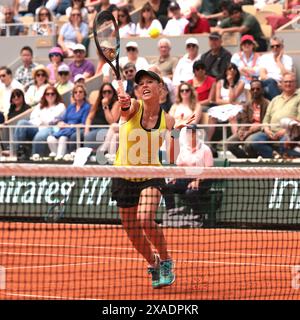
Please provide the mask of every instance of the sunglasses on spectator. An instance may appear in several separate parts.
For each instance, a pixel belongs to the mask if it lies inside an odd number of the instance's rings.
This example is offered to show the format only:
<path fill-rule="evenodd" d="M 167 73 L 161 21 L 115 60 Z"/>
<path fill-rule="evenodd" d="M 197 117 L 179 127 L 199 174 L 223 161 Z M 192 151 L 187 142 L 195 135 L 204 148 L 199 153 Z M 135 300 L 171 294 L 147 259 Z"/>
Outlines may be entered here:
<path fill-rule="evenodd" d="M 71 16 L 81 16 L 81 14 L 79 13 L 75 13 L 71 14 Z"/>
<path fill-rule="evenodd" d="M 50 56 L 50 58 L 54 56 L 58 57 L 56 56 L 62 56 L 58 53 L 52 53 L 48 56 Z"/>
<path fill-rule="evenodd" d="M 188 88 L 184 88 L 179 90 L 181 91 L 179 92 L 184 93 L 185 92 L 186 93 L 190 92 L 190 89 Z"/>
<path fill-rule="evenodd" d="M 273 45 L 269 46 L 273 49 L 274 48 L 280 48 L 281 46 L 281 44 L 275 44 L 277 45 Z"/>
<path fill-rule="evenodd" d="M 189 48 L 194 48 L 198 46 L 194 44 L 187 44 L 188 45 L 185 47 Z"/>
<path fill-rule="evenodd" d="M 46 77 L 46 74 L 44 73 L 36 73 L 36 77 Z"/>
<path fill-rule="evenodd" d="M 120 14 L 119 13 L 118 17 L 122 18 L 126 17 L 126 15 Z"/>
<path fill-rule="evenodd" d="M 129 51 L 136 51 L 136 48 L 134 47 L 127 47 L 126 50 Z"/>
<path fill-rule="evenodd" d="M 261 91 L 262 88 L 260 87 L 256 88 L 258 87 L 253 87 L 249 90 L 254 91 Z"/>
<path fill-rule="evenodd" d="M 40 15 L 38 16 L 49 16 L 49 13 L 47 12 L 43 12 L 38 14 Z"/>
<path fill-rule="evenodd" d="M 86 52 L 83 50 L 74 50 L 73 53 L 76 54 L 80 54 Z"/>
<path fill-rule="evenodd" d="M 61 76 L 65 76 L 69 75 L 69 72 L 67 71 L 62 71 L 57 73 Z"/>
<path fill-rule="evenodd" d="M 227 71 L 234 70 L 235 70 L 234 67 L 229 67 L 228 66 Z"/>
<path fill-rule="evenodd" d="M 20 93 L 14 93 L 11 98 L 13 99 L 15 98 L 19 98 L 23 95 Z"/>
<path fill-rule="evenodd" d="M 81 91 L 74 91 L 74 94 L 79 94 L 80 93 L 81 94 L 85 92 L 83 91 L 79 90 Z"/>
<path fill-rule="evenodd" d="M 132 69 L 127 69 L 129 70 L 125 70 L 124 72 L 126 75 L 130 73 L 134 73 L 136 71 Z"/>
<path fill-rule="evenodd" d="M 112 91 L 110 90 L 103 90 L 102 92 L 103 96 L 105 94 L 112 94 Z"/>
<path fill-rule="evenodd" d="M 57 94 L 54 92 L 48 92 L 44 94 L 47 96 L 54 96 Z"/>

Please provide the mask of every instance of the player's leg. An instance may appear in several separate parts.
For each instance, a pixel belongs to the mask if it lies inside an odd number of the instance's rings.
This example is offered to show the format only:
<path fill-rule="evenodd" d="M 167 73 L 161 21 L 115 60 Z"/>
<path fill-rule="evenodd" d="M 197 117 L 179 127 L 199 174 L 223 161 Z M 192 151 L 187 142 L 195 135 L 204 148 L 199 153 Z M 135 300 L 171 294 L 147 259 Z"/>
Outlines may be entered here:
<path fill-rule="evenodd" d="M 161 260 L 160 265 L 160 286 L 164 286 L 171 285 L 175 280 L 175 275 L 173 272 L 174 264 L 167 250 L 167 246 L 163 231 L 159 225 L 155 221 L 155 217 L 158 206 L 160 201 L 161 195 L 160 191 L 157 188 L 149 187 L 141 191 L 140 200 L 138 208 L 138 217 L 141 222 L 144 229 L 145 233 L 150 241 L 157 250 L 160 255 Z"/>

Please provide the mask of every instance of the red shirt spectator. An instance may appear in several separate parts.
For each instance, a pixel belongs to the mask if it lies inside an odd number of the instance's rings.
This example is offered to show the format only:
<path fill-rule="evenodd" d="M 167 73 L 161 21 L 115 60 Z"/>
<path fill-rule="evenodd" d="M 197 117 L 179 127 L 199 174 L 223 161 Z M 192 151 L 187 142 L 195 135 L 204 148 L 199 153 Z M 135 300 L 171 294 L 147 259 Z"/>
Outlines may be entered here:
<path fill-rule="evenodd" d="M 184 30 L 184 34 L 201 33 L 210 33 L 210 25 L 207 19 L 201 17 L 195 8 L 191 8 L 191 10 L 189 14 L 185 17 L 187 18 L 189 22 L 188 23 L 185 27 Z"/>

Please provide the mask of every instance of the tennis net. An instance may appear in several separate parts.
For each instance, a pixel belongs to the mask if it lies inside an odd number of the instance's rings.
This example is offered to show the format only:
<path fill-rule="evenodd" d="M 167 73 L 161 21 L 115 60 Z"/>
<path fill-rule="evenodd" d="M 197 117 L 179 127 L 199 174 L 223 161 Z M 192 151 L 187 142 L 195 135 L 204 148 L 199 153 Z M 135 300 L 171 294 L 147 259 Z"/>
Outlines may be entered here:
<path fill-rule="evenodd" d="M 0 183 L 0 299 L 170 299 L 300 299 L 300 232 L 299 195 L 300 168 L 286 167 L 256 167 L 198 168 L 172 167 L 128 167 L 94 166 L 76 167 L 61 165 L 14 165 L 6 164 L 1 166 Z M 165 179 L 169 183 L 159 187 L 164 197 L 159 197 L 154 193 L 147 194 L 146 203 L 136 216 L 150 216 L 147 210 L 157 202 L 155 222 L 163 232 L 168 251 L 175 264 L 176 281 L 170 286 L 153 289 L 147 270 L 148 263 L 134 248 L 121 222 L 120 215 L 111 191 L 112 180 L 120 177 L 128 179 L 152 178 Z M 192 184 L 195 179 L 200 179 L 199 189 L 194 189 Z M 128 190 L 124 198 L 132 199 L 135 192 Z"/>

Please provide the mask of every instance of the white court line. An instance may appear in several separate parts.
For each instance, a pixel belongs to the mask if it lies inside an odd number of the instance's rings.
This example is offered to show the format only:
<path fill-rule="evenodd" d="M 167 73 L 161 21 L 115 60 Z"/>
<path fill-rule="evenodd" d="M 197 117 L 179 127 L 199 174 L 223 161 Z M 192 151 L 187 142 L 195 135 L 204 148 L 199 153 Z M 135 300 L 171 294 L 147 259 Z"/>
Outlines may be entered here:
<path fill-rule="evenodd" d="M 32 298 L 47 299 L 67 300 L 102 300 L 104 299 L 86 298 L 82 298 L 71 296 L 60 296 L 42 295 L 38 295 L 22 293 L 19 294 L 15 293 L 10 293 L 4 292 L 4 294 L 8 296 L 12 296 L 28 298 Z"/>
<path fill-rule="evenodd" d="M 113 250 L 118 251 L 131 251 L 135 252 L 136 250 L 132 247 L 127 247 L 105 246 L 86 246 L 74 245 L 52 244 L 22 243 L 4 242 L 0 242 L 0 245 L 15 246 L 35 247 L 66 248 L 70 248 L 93 249 L 102 249 L 106 250 L 107 249 L 113 251 Z M 300 255 L 293 255 L 275 254 L 271 254 L 263 253 L 265 254 L 255 253 L 250 253 L 235 251 L 237 252 L 215 251 L 205 251 L 183 250 L 169 250 L 170 252 L 177 253 L 205 254 L 209 254 L 224 255 L 258 257 L 272 257 L 299 258 L 300 260 Z"/>
<path fill-rule="evenodd" d="M 232 262 L 222 261 L 212 260 L 214 261 L 206 260 L 175 260 L 175 262 L 186 263 L 193 263 L 197 264 L 199 263 L 206 264 L 210 264 L 238 266 L 249 266 L 264 267 L 285 268 L 289 268 L 293 265 L 287 264 L 275 264 L 247 262 Z M 68 257 L 74 257 L 82 259 L 82 258 L 93 259 L 119 260 L 134 261 L 144 261 L 144 259 L 140 258 L 113 257 L 111 256 L 81 256 L 62 254 L 58 255 L 54 254 L 38 254 L 34 253 L 4 252 L 0 252 L 0 254 L 14 255 L 27 256 L 41 256 L 45 257 L 46 256 L 70 258 Z"/>

